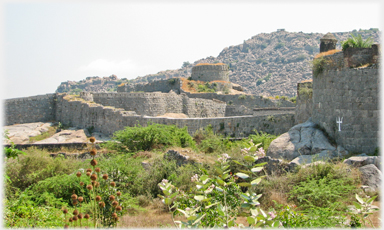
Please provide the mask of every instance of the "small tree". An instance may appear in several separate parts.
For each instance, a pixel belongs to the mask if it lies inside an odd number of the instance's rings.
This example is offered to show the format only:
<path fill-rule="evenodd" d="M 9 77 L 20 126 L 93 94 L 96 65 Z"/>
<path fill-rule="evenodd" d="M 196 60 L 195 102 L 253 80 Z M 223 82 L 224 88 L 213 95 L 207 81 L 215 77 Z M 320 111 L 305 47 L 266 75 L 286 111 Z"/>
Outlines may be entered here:
<path fill-rule="evenodd" d="M 190 62 L 188 61 L 184 62 L 183 63 L 182 68 L 188 67 L 190 64 Z"/>

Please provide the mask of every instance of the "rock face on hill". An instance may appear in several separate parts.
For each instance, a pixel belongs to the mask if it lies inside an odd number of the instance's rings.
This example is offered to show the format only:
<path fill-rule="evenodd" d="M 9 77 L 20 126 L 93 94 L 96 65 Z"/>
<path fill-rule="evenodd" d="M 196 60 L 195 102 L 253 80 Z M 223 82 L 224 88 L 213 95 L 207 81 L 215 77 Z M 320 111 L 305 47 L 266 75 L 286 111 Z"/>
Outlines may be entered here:
<path fill-rule="evenodd" d="M 230 67 L 229 76 L 229 80 L 242 86 L 245 92 L 258 95 L 270 96 L 274 96 L 278 95 L 291 97 L 296 95 L 297 83 L 305 80 L 312 79 L 312 72 L 310 62 L 319 51 L 320 38 L 325 34 L 318 33 L 288 32 L 284 30 L 280 30 L 270 33 L 262 33 L 252 37 L 241 44 L 224 48 L 217 57 L 209 57 L 198 60 L 191 64 L 185 63 L 181 69 L 162 71 L 157 73 L 139 77 L 129 81 L 132 83 L 148 82 L 162 79 L 166 79 L 176 77 L 190 77 L 192 67 L 199 63 L 217 63 L 221 62 L 226 64 Z M 107 81 L 100 82 L 98 89 L 95 81 L 84 80 L 78 83 L 74 82 L 70 82 L 62 83 L 56 92 L 70 91 L 77 88 L 83 89 L 84 91 L 105 92 L 108 90 L 113 91 L 117 85 L 125 81 L 115 79 L 117 83 L 109 88 Z M 338 41 L 336 49 L 341 49 L 340 42 L 350 38 L 352 34 L 356 35 L 361 34 L 364 39 L 372 37 L 375 42 L 380 42 L 380 32 L 376 29 L 370 29 L 348 32 L 344 32 L 332 33 Z"/>

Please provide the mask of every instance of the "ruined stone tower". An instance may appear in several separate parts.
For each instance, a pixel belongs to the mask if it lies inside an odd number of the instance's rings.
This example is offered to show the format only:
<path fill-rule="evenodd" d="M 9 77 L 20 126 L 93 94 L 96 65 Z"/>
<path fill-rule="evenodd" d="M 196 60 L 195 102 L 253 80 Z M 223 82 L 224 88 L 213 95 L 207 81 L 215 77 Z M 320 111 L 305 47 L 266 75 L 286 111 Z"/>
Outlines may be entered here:
<path fill-rule="evenodd" d="M 228 65 L 221 63 L 213 64 L 205 63 L 203 64 L 199 64 L 193 67 L 192 70 L 192 74 L 191 76 L 192 80 L 207 81 L 207 82 L 220 80 L 221 81 L 229 81 L 229 69 Z"/>
<path fill-rule="evenodd" d="M 336 46 L 337 40 L 332 33 L 327 33 L 327 34 L 323 36 L 320 40 L 320 53 L 325 52 L 336 49 Z"/>

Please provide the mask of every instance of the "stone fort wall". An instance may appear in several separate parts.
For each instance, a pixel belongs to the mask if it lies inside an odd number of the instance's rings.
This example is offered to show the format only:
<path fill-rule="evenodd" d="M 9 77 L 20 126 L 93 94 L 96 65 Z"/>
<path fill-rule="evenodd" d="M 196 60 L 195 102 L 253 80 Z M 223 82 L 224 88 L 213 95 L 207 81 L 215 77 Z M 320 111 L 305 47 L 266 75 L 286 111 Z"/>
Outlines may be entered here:
<path fill-rule="evenodd" d="M 229 69 L 228 65 L 224 64 L 205 64 L 207 65 L 201 64 L 203 65 L 198 65 L 193 67 L 191 76 L 192 80 L 199 81 L 205 81 L 209 82 L 218 80 L 222 81 L 226 81 L 229 82 Z"/>
<path fill-rule="evenodd" d="M 53 121 L 55 120 L 56 102 L 56 94 L 47 94 L 45 95 L 41 95 L 23 98 L 18 98 L 5 100 L 4 107 L 5 105 L 5 120 L 4 124 L 9 125 L 35 122 L 39 121 L 44 122 Z"/>
<path fill-rule="evenodd" d="M 237 137 L 246 136 L 252 133 L 254 129 L 273 134 L 278 135 L 288 131 L 293 125 L 294 121 L 294 113 L 288 114 L 277 114 L 272 111 L 268 114 L 253 116 L 219 117 L 215 118 L 165 118 L 137 115 L 133 115 L 132 112 L 126 111 L 112 107 L 88 102 L 81 100 L 71 101 L 62 97 L 64 95 L 59 95 L 57 99 L 57 105 L 56 119 L 64 124 L 81 128 L 85 128 L 94 127 L 94 130 L 100 132 L 111 135 L 116 131 L 121 130 L 127 126 L 134 126 L 138 124 L 145 126 L 150 122 L 171 125 L 176 125 L 180 127 L 188 126 L 188 132 L 192 135 L 199 129 L 211 125 L 216 132 Z"/>
<path fill-rule="evenodd" d="M 11 99 L 6 101 L 6 106 L 11 107 L 6 109 L 6 125 L 18 123 L 22 123 L 44 121 L 58 121 L 66 125 L 82 128 L 87 128 L 94 127 L 94 130 L 108 135 L 112 135 L 116 131 L 124 129 L 127 126 L 133 126 L 138 124 L 146 126 L 148 122 L 171 125 L 172 124 L 182 127 L 187 126 L 188 132 L 192 135 L 199 129 L 207 126 L 212 125 L 214 131 L 226 135 L 230 135 L 236 137 L 246 136 L 252 133 L 254 129 L 273 134 L 278 135 L 288 131 L 294 125 L 294 113 L 283 113 L 276 111 L 270 111 L 266 113 L 253 115 L 228 117 L 198 118 L 182 118 L 184 119 L 154 117 L 150 116 L 138 115 L 133 111 L 125 111 L 124 109 L 107 106 L 79 98 L 74 99 L 65 94 L 51 94 L 27 98 Z M 204 99 L 189 99 L 196 103 L 189 103 L 189 107 L 185 108 L 188 114 L 193 113 L 188 110 L 197 111 L 194 106 Z M 187 96 L 181 99 L 188 100 Z"/>
<path fill-rule="evenodd" d="M 377 45 L 372 48 L 356 49 L 348 49 L 344 52 L 341 52 L 325 57 L 326 62 L 323 71 L 317 76 L 313 76 L 313 98 L 312 121 L 316 123 L 327 132 L 329 136 L 335 140 L 337 144 L 342 146 L 350 152 L 371 153 L 379 146 L 379 109 L 378 104 L 379 94 L 379 77 L 378 52 Z M 340 131 L 336 122 L 337 118 L 343 118 Z M 370 66 L 362 68 L 354 68 L 368 63 Z"/>
<path fill-rule="evenodd" d="M 224 117 L 226 104 L 223 102 L 216 100 L 209 100 L 198 98 L 189 98 L 184 94 L 177 94 L 171 91 L 170 93 L 162 93 L 158 92 L 146 93 L 86 93 L 92 95 L 93 101 L 104 106 L 111 106 L 117 108 L 121 108 L 127 111 L 134 111 L 137 115 L 159 116 L 168 113 L 183 113 L 191 117 Z M 85 99 L 89 99 L 90 97 L 83 94 L 80 95 Z"/>

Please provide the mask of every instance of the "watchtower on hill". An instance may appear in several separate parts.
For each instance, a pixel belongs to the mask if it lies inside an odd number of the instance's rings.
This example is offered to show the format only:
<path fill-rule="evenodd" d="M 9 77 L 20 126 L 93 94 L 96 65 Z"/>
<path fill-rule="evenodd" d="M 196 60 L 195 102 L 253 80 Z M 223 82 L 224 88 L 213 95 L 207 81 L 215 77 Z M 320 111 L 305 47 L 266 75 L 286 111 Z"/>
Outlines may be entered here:
<path fill-rule="evenodd" d="M 192 68 L 192 74 L 191 76 L 192 80 L 199 81 L 204 81 L 208 82 L 213 81 L 229 81 L 229 68 L 227 64 L 221 63 L 212 64 L 206 63 L 200 63 L 202 64 L 198 64 Z"/>

